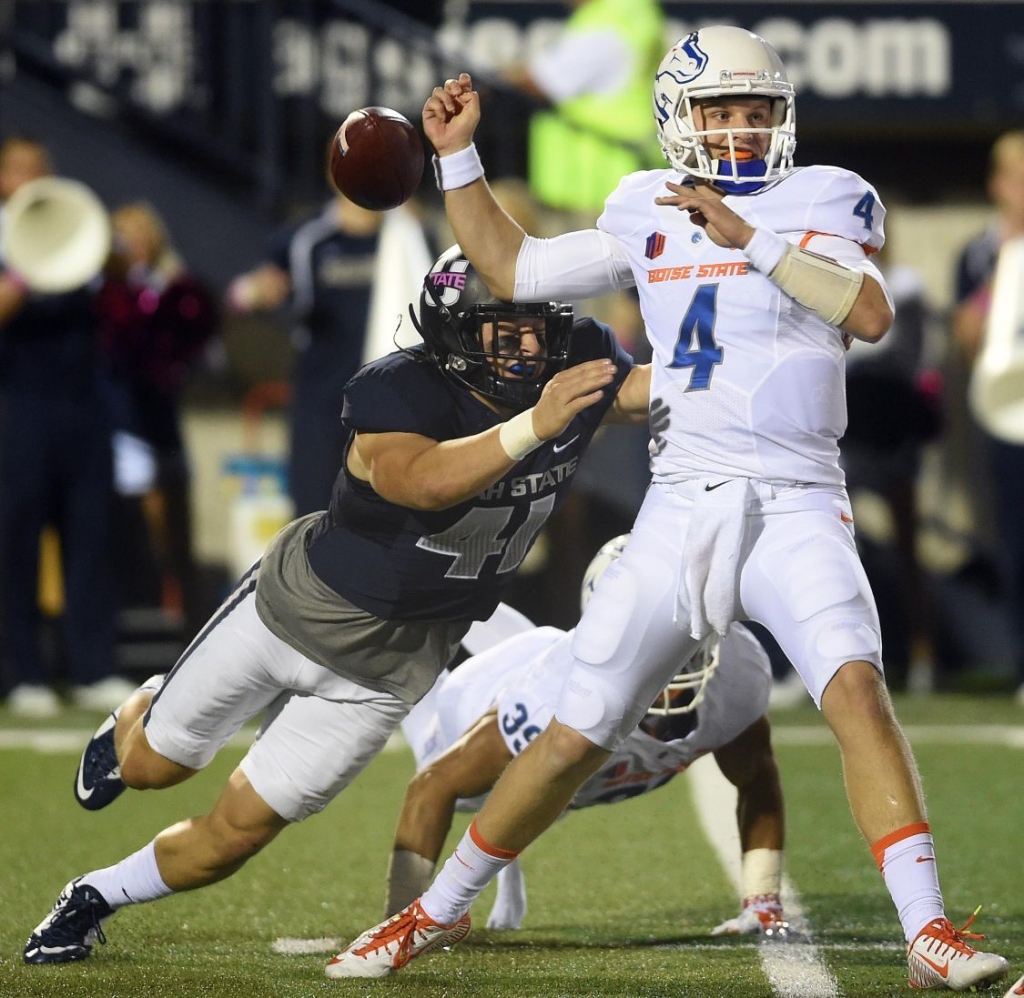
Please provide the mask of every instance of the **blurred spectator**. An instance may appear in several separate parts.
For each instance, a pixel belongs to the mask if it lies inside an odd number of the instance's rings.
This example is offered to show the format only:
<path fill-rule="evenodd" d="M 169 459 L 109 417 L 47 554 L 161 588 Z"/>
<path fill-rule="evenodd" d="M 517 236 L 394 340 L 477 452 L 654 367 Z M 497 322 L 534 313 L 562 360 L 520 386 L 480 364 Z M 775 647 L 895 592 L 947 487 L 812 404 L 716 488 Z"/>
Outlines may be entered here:
<path fill-rule="evenodd" d="M 268 249 L 265 262 L 231 282 L 228 293 L 229 307 L 238 312 L 276 309 L 287 302 L 293 322 L 292 343 L 298 354 L 291 387 L 291 437 L 288 470 L 289 489 L 296 517 L 327 507 L 348 434 L 340 421 L 344 384 L 364 362 L 393 349 L 397 319 L 409 302 L 418 299 L 422 275 L 430 269 L 431 257 L 418 222 L 408 207 L 385 213 L 366 210 L 337 195 L 315 216 L 281 232 Z"/>
<path fill-rule="evenodd" d="M 532 115 L 528 141 L 528 177 L 534 195 L 546 206 L 582 214 L 589 225 L 603 209 L 604 200 L 626 174 L 663 164 L 661 153 L 651 137 L 652 98 L 650 85 L 665 49 L 664 15 L 657 0 L 566 0 L 573 10 L 558 41 L 526 62 L 506 69 L 505 79 L 531 95 L 551 102 L 554 108 Z"/>
<path fill-rule="evenodd" d="M 93 291 L 85 286 L 63 294 L 34 294 L 17 274 L 5 268 L 0 273 L 0 581 L 2 585 L 2 652 L 9 708 L 20 715 L 53 716 L 61 706 L 41 656 L 41 615 L 38 603 L 40 540 L 44 528 L 51 523 L 59 536 L 64 580 L 64 629 L 72 702 L 91 709 L 107 709 L 119 703 L 135 685 L 111 674 L 114 662 L 115 620 L 110 551 L 112 457 L 110 426 L 100 383 Z M 47 150 L 32 138 L 10 137 L 0 145 L 0 204 L 4 204 L 24 184 L 52 172 Z"/>
<path fill-rule="evenodd" d="M 213 297 L 204 283 L 188 271 L 172 244 L 163 221 L 152 207 L 142 202 L 120 206 L 111 216 L 117 248 L 98 299 L 100 345 L 109 373 L 114 425 L 115 487 L 121 498 L 120 511 L 126 518 L 139 513 L 160 578 L 161 590 L 158 597 L 164 608 L 183 616 L 186 634 L 191 636 L 205 620 L 209 608 L 201 604 L 193 555 L 190 477 L 181 424 L 181 399 L 189 373 L 201 357 L 217 327 L 218 317 Z"/>
<path fill-rule="evenodd" d="M 919 530 L 917 488 L 923 446 L 939 434 L 941 427 L 940 375 L 934 368 L 926 367 L 926 348 L 934 319 L 926 303 L 922 276 L 910 266 L 882 266 L 895 306 L 895 320 L 888 334 L 877 345 L 854 340 L 847 355 L 848 428 L 841 442 L 841 459 L 856 514 L 857 493 L 866 489 L 883 499 L 891 521 L 891 544 L 872 545 L 865 530 L 858 531 L 858 545 L 878 599 L 883 638 L 887 648 L 886 679 L 890 688 L 927 692 L 934 686 L 934 646 L 929 597 L 917 552 Z M 891 569 L 886 571 L 883 555 L 889 550 L 895 555 Z"/>
<path fill-rule="evenodd" d="M 956 305 L 952 318 L 952 337 L 970 365 L 982 348 L 991 295 L 991 284 L 1000 247 L 1009 239 L 1024 236 L 1024 131 L 1012 131 L 1001 136 L 992 147 L 988 181 L 988 194 L 997 212 L 992 224 L 964 247 L 957 262 L 956 283 Z M 1008 621 L 1017 639 L 1016 656 L 1017 699 L 1024 706 L 1024 521 L 1019 508 L 1020 497 L 1024 490 L 1024 446 L 1002 440 L 986 432 L 984 436 L 994 490 L 992 498 L 998 532 L 998 545 L 1006 584 Z"/>

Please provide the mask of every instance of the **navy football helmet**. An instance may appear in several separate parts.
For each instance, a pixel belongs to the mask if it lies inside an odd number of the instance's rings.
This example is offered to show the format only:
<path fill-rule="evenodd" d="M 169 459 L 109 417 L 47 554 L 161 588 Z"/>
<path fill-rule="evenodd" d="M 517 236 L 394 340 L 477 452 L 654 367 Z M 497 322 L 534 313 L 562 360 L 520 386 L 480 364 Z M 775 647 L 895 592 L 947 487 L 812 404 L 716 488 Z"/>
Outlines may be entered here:
<path fill-rule="evenodd" d="M 492 295 L 484 282 L 456 245 L 439 257 L 424 280 L 417 327 L 424 341 L 428 355 L 448 379 L 509 409 L 521 411 L 533 406 L 539 399 L 544 385 L 567 364 L 573 315 L 572 306 L 554 302 L 516 303 L 501 302 Z M 507 347 L 507 338 L 491 335 L 489 344 L 485 343 L 483 328 L 486 324 L 504 322 L 518 323 L 526 318 L 544 320 L 543 341 L 546 351 L 541 359 L 518 352 L 500 352 Z"/>

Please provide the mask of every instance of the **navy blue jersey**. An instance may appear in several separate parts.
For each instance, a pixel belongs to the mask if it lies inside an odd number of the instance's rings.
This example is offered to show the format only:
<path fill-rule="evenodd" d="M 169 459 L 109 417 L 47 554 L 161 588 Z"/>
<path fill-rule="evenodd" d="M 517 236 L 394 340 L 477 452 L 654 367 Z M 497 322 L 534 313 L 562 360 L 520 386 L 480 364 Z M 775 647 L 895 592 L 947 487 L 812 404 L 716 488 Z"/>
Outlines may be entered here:
<path fill-rule="evenodd" d="M 504 590 L 549 516 L 564 502 L 582 454 L 632 366 L 632 360 L 618 344 L 609 328 L 589 318 L 574 324 L 569 366 L 608 356 L 616 362 L 617 372 L 603 399 L 579 413 L 559 437 L 542 444 L 482 494 L 443 511 L 414 510 L 387 502 L 343 467 L 336 481 L 330 506 L 314 532 L 307 553 L 316 576 L 353 604 L 384 619 L 455 621 L 487 619 L 494 610 Z M 412 432 L 440 441 L 472 436 L 500 423 L 502 419 L 468 392 L 452 383 L 418 350 L 390 355 L 364 367 L 346 386 L 343 419 L 350 430 L 364 432 Z"/>
<path fill-rule="evenodd" d="M 343 232 L 339 227 L 336 204 L 332 199 L 319 215 L 276 235 L 268 251 L 268 259 L 291 276 L 292 287 L 290 310 L 296 324 L 295 346 L 299 349 L 296 374 L 296 401 L 300 404 L 312 395 L 333 406 L 335 416 L 340 408 L 340 394 L 346 381 L 355 373 L 361 364 L 365 329 L 367 325 L 379 234 L 358 236 Z"/>

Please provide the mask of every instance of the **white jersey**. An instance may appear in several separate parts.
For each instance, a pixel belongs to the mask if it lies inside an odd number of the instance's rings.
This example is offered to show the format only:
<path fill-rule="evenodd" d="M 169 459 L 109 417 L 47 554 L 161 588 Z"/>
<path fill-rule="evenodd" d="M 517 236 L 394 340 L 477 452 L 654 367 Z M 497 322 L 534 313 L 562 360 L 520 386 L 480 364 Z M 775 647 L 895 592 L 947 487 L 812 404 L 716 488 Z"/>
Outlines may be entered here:
<path fill-rule="evenodd" d="M 572 663 L 571 644 L 574 633 L 543 626 L 504 641 L 440 677 L 430 694 L 415 707 L 403 725 L 420 769 L 454 744 L 483 714 L 496 709 L 496 720 L 509 751 L 516 756 L 554 717 L 562 686 Z M 584 783 L 570 805 L 571 809 L 618 801 L 659 788 L 692 764 L 700 756 L 725 746 L 766 712 L 771 684 L 769 659 L 756 639 L 742 625 L 734 625 L 721 643 L 720 663 L 705 688 L 705 696 L 697 709 L 697 726 L 684 738 L 664 743 L 636 729 L 624 740 L 598 773 Z M 483 801 L 460 801 L 459 810 L 477 810 Z"/>
<path fill-rule="evenodd" d="M 557 296 L 561 290 L 593 294 L 635 283 L 655 360 L 652 369 L 652 469 L 655 481 L 671 482 L 707 476 L 842 485 L 838 443 L 846 428 L 845 353 L 841 333 L 785 294 L 765 276 L 752 267 L 742 251 L 717 246 L 684 210 L 654 204 L 654 198 L 667 194 L 666 180 L 681 181 L 681 175 L 668 169 L 630 174 L 608 198 L 596 232 L 553 240 L 547 249 L 525 244 L 517 269 L 516 298 Z M 803 167 L 755 194 L 726 196 L 725 203 L 754 227 L 764 228 L 871 275 L 885 289 L 884 279 L 866 256 L 883 245 L 884 209 L 873 188 L 854 173 L 833 167 Z M 667 426 L 657 415 L 667 405 Z"/>

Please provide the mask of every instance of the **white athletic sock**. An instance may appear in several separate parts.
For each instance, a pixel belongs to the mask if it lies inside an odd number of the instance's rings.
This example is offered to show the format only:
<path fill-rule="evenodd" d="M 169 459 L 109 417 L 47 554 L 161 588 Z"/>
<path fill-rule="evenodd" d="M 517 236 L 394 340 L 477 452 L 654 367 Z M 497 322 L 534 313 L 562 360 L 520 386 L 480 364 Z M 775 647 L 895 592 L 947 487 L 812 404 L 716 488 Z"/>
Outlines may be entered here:
<path fill-rule="evenodd" d="M 424 913 L 443 926 L 453 925 L 467 912 L 479 895 L 493 878 L 517 857 L 517 853 L 494 846 L 486 842 L 478 831 L 474 820 L 430 887 L 420 900 Z"/>
<path fill-rule="evenodd" d="M 81 881 L 94 887 L 114 910 L 123 906 L 159 899 L 174 893 L 163 881 L 157 866 L 154 843 L 152 841 L 141 849 L 114 865 L 85 875 Z"/>
<path fill-rule="evenodd" d="M 919 822 L 904 827 L 876 842 L 871 848 L 897 910 L 907 942 L 912 942 L 923 927 L 936 918 L 945 918 L 941 889 L 939 885 L 933 839 L 928 822 Z"/>

